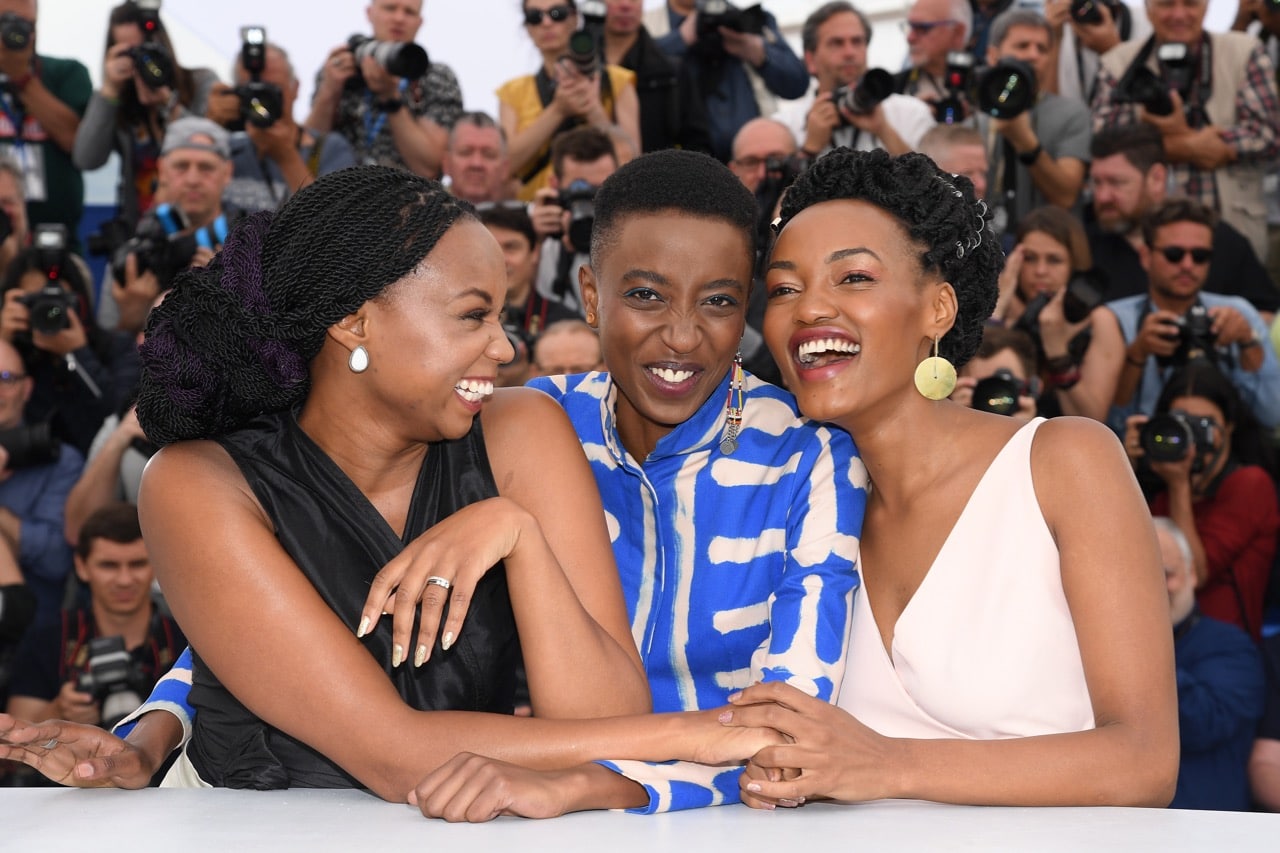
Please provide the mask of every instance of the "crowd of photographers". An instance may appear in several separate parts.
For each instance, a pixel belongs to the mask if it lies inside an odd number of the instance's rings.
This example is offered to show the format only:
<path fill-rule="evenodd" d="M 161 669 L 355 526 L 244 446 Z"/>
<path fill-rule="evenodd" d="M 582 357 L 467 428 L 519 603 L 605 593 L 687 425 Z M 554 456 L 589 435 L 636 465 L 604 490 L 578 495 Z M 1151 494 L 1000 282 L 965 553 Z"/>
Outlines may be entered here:
<path fill-rule="evenodd" d="M 577 271 L 587 260 L 595 190 L 620 164 L 647 151 L 678 145 L 720 157 L 758 198 L 762 238 L 789 181 L 836 146 L 922 152 L 972 182 L 1009 257 L 980 355 L 964 369 L 954 399 L 1010 417 L 1080 415 L 1109 423 L 1123 441 L 1156 514 L 1169 517 L 1195 596 L 1189 601 L 1182 570 L 1169 573 L 1176 636 L 1204 636 L 1199 619 L 1221 620 L 1261 642 L 1269 604 L 1278 605 L 1275 447 L 1280 411 L 1275 315 L 1280 302 L 1280 97 L 1277 93 L 1280 0 L 1242 0 L 1230 32 L 1205 31 L 1206 0 L 914 0 L 904 8 L 908 54 L 898 68 L 868 68 L 873 21 L 850 2 L 814 3 L 794 51 L 767 9 L 712 0 L 671 0 L 646 10 L 640 0 L 524 0 L 511 6 L 542 62 L 499 87 L 497 116 L 465 111 L 458 77 L 419 45 L 423 0 L 369 0 L 369 31 L 334 40 L 301 123 L 294 117 L 299 79 L 288 52 L 291 35 L 248 25 L 229 77 L 180 64 L 155 0 L 129 0 L 110 10 L 98 89 L 81 63 L 37 53 L 37 0 L 0 0 L 0 695 L 18 709 L 102 722 L 110 695 L 145 691 L 182 639 L 146 593 L 145 548 L 128 513 L 150 448 L 130 407 L 146 315 L 184 267 L 207 263 L 239 216 L 276 207 L 318 175 L 360 163 L 382 163 L 440 179 L 477 209 L 507 258 L 508 296 L 503 318 L 517 355 L 500 373 L 504 383 L 601 367 L 599 342 L 583 318 Z M 1280 678 L 1274 678 L 1262 736 L 1253 740 L 1263 685 L 1262 656 L 1229 667 L 1236 682 L 1216 684 L 1211 651 L 1179 647 L 1185 767 L 1197 777 L 1180 804 L 1245 809 L 1251 796 L 1241 781 L 1252 749 L 1255 799 L 1280 809 Z M 101 167 L 114 152 L 120 164 L 116 215 L 91 234 L 82 234 L 83 171 Z M 770 380 L 779 376 L 761 340 L 762 288 L 754 288 L 742 350 L 748 369 Z M 95 282 L 84 257 L 105 260 Z"/>

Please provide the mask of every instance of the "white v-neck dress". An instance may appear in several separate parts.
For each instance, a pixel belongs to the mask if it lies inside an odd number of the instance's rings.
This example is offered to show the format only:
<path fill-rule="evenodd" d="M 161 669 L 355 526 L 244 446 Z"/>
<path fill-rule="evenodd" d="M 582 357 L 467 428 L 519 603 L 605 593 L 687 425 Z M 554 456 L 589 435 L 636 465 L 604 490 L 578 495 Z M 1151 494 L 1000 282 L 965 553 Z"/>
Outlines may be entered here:
<path fill-rule="evenodd" d="M 846 675 L 837 704 L 878 733 L 894 737 L 995 739 L 1086 730 L 1095 725 L 1075 631 L 1062 586 L 1057 547 L 1044 520 L 1031 480 L 1030 449 L 1040 418 L 1019 429 L 991 463 L 896 626 L 889 658 L 865 594 L 867 585 L 875 586 L 875 567 L 863 564 L 863 588 L 856 592 Z"/>

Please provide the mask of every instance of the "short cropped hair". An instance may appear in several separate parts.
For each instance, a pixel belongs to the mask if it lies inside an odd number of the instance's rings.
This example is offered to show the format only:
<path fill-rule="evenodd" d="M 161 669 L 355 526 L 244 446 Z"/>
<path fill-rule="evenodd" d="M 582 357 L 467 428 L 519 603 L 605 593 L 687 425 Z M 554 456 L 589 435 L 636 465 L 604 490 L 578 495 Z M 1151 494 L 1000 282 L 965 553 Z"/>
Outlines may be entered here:
<path fill-rule="evenodd" d="M 1037 356 L 1035 343 L 1027 333 L 1019 329 L 1012 329 L 990 324 L 984 327 L 980 344 L 974 357 L 988 359 L 1005 350 L 1012 351 L 1023 368 L 1025 377 L 1034 377 L 1036 373 Z"/>
<path fill-rule="evenodd" d="M 1016 26 L 1039 28 L 1047 34 L 1052 45 L 1054 38 L 1052 26 L 1043 15 L 1033 9 L 1016 7 L 1007 10 L 996 17 L 990 26 L 987 44 L 998 49 L 1011 29 Z"/>
<path fill-rule="evenodd" d="M 1155 165 L 1165 163 L 1165 153 L 1162 133 L 1146 122 L 1136 122 L 1102 129 L 1093 135 L 1090 146 L 1091 159 L 1094 161 L 1119 154 L 1144 175 Z"/>
<path fill-rule="evenodd" d="M 1202 225 L 1212 230 L 1216 228 L 1218 220 L 1217 214 L 1209 207 L 1193 199 L 1180 197 L 1169 199 L 1151 209 L 1143 219 L 1141 224 L 1144 243 L 1149 247 L 1154 245 L 1156 231 L 1165 226 L 1181 222 L 1190 222 Z"/>
<path fill-rule="evenodd" d="M 520 234 L 525 237 L 531 248 L 538 245 L 537 235 L 527 211 L 524 205 L 513 203 L 501 203 L 491 205 L 481 204 L 477 209 L 481 222 L 486 226 L 503 228 Z"/>
<path fill-rule="evenodd" d="M 613 158 L 616 164 L 618 159 L 613 140 L 608 133 L 597 128 L 584 126 L 568 131 L 556 136 L 551 145 L 551 155 L 553 171 L 557 178 L 562 177 L 564 161 L 569 158 L 580 163 L 590 163 L 607 156 Z"/>
<path fill-rule="evenodd" d="M 76 553 L 82 560 L 87 559 L 92 550 L 94 541 L 100 539 L 122 544 L 129 544 L 143 538 L 136 505 L 129 503 L 112 503 L 97 509 L 87 518 L 81 527 L 76 546 Z"/>
<path fill-rule="evenodd" d="M 801 36 L 803 50 L 807 53 L 816 52 L 818 45 L 818 30 L 830 19 L 838 14 L 847 13 L 854 14 L 859 20 L 863 28 L 867 44 L 869 44 L 872 36 L 872 28 L 869 20 L 866 15 L 846 0 L 834 0 L 818 7 L 807 17 L 802 27 Z"/>

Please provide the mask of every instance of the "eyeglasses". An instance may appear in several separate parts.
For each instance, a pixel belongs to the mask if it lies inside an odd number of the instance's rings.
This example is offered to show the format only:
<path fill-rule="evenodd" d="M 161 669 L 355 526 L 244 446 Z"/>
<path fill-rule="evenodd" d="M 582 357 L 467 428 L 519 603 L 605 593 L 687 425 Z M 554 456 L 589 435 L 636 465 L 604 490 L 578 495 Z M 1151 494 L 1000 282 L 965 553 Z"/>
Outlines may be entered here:
<path fill-rule="evenodd" d="M 0 386 L 9 387 L 15 386 L 27 378 L 27 374 L 11 372 L 12 371 L 0 371 Z"/>
<path fill-rule="evenodd" d="M 553 22 L 558 23 L 563 22 L 576 12 L 574 7 L 567 4 L 561 4 L 545 10 L 537 9 L 525 9 L 524 14 L 524 21 L 527 26 L 539 26 L 547 16 Z"/>
<path fill-rule="evenodd" d="M 945 19 L 936 21 L 905 21 L 901 22 L 902 31 L 906 34 L 926 35 L 936 28 L 957 23 L 954 19 Z"/>
<path fill-rule="evenodd" d="M 1153 249 L 1163 255 L 1166 260 L 1173 264 L 1180 264 L 1186 255 L 1190 254 L 1192 261 L 1197 265 L 1207 264 L 1213 256 L 1213 249 L 1204 247 L 1186 248 L 1179 246 L 1165 246 L 1163 247 L 1153 247 Z"/>

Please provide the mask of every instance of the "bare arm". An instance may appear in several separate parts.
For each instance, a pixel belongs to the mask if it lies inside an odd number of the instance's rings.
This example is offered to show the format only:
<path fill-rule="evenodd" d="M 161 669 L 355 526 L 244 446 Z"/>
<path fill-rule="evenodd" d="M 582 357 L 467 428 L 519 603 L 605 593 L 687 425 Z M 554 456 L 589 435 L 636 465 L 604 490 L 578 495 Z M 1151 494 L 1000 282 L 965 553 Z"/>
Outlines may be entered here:
<path fill-rule="evenodd" d="M 78 541 L 80 529 L 85 520 L 96 510 L 118 498 L 121 462 L 133 439 L 144 435 L 137 421 L 135 410 L 131 408 L 98 451 L 86 465 L 79 479 L 69 492 L 65 508 L 64 530 L 67 541 L 73 545 Z"/>
<path fill-rule="evenodd" d="M 1090 316 L 1092 336 L 1080 367 L 1081 378 L 1072 388 L 1056 392 L 1064 414 L 1087 417 L 1105 423 L 1123 363 L 1125 349 L 1123 339 L 1115 315 L 1108 310 L 1097 308 Z"/>
<path fill-rule="evenodd" d="M 1261 806 L 1270 812 L 1280 812 L 1280 740 L 1268 738 L 1258 738 L 1254 744 L 1248 767 L 1250 786 L 1254 797 Z"/>

